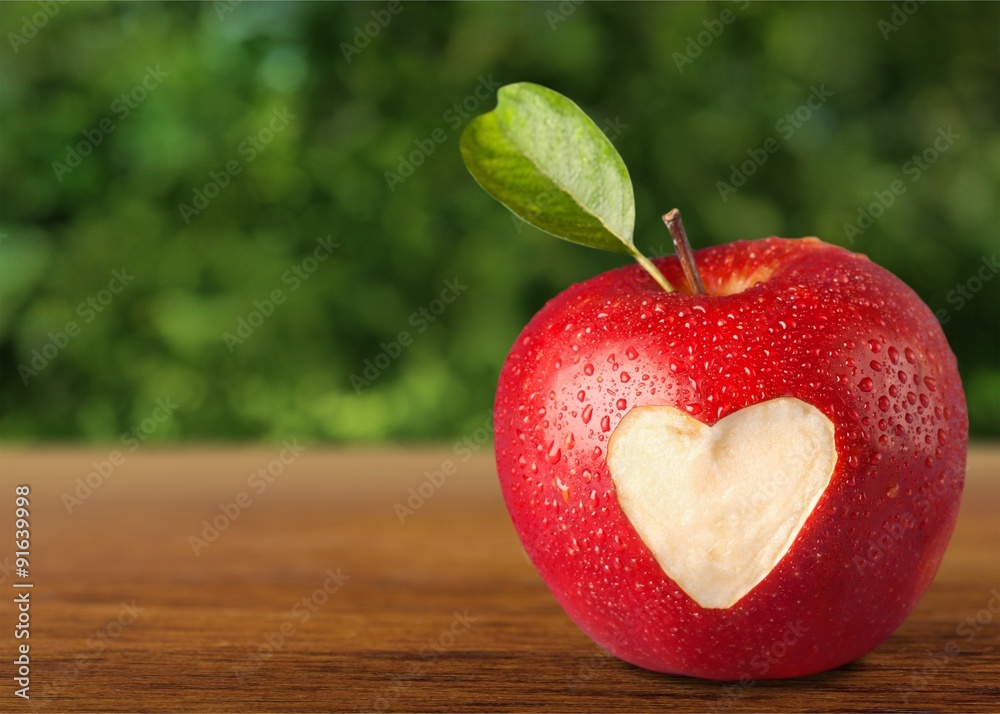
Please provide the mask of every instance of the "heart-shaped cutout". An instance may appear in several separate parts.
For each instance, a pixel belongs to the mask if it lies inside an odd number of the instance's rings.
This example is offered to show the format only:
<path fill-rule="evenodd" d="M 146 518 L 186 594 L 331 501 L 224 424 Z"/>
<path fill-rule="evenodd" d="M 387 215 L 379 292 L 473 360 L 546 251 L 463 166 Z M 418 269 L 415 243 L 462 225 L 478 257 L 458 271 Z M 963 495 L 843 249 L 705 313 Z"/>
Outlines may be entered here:
<path fill-rule="evenodd" d="M 609 441 L 607 461 L 622 510 L 666 574 L 703 608 L 729 608 L 760 583 L 784 557 L 830 482 L 837 460 L 833 423 L 816 408 L 799 399 L 783 397 L 756 404 L 728 415 L 711 427 L 670 406 L 642 406 L 631 409 L 617 425 Z"/>

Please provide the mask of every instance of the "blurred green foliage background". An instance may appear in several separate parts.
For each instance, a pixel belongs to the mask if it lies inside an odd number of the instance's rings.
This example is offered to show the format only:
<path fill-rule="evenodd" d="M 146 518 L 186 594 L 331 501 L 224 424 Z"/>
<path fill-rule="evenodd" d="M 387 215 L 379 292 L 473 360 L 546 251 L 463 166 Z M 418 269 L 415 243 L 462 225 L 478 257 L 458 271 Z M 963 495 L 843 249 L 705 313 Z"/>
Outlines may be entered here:
<path fill-rule="evenodd" d="M 487 419 L 500 366 L 519 330 L 545 301 L 572 283 L 627 262 L 624 257 L 570 246 L 516 222 L 466 174 L 457 140 L 469 116 L 492 109 L 496 85 L 529 79 L 576 100 L 599 124 L 618 127 L 615 140 L 637 187 L 637 244 L 651 254 L 669 252 L 661 213 L 680 206 L 696 246 L 771 235 L 814 235 L 865 253 L 906 280 L 941 317 L 963 373 L 975 436 L 1000 435 L 1000 279 L 971 280 L 998 250 L 1000 166 L 1000 4 L 568 3 L 364 4 L 279 3 L 129 4 L 29 2 L 0 4 L 0 406 L 0 433 L 7 442 L 68 441 L 116 442 L 136 424 L 150 442 L 303 439 L 332 442 L 441 440 L 473 430 Z M 781 147 L 724 201 L 716 185 L 773 136 Z M 844 229 L 896 179 L 907 189 L 853 242 Z M 959 137 L 914 179 L 903 168 L 950 128 Z M 789 135 L 777 123 L 822 87 L 833 94 Z M 434 308 L 449 279 L 467 288 L 431 322 L 418 311 Z M 337 245 L 323 262 L 313 260 L 325 237 Z M 404 330 L 413 342 L 397 351 L 391 344 Z"/>

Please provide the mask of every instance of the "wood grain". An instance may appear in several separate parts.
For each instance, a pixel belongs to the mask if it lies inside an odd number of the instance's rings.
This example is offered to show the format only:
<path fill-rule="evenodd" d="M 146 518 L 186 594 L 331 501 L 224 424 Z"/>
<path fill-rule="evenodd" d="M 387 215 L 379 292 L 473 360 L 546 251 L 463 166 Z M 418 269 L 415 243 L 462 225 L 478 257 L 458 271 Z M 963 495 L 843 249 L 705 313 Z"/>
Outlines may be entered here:
<path fill-rule="evenodd" d="M 19 483 L 31 484 L 31 700 L 13 697 L 14 574 L 0 570 L 3 710 L 48 712 L 131 711 L 744 711 L 997 711 L 1000 707 L 1000 611 L 1000 583 L 1000 448 L 973 449 L 962 512 L 950 549 L 931 589 L 905 624 L 875 652 L 839 670 L 799 680 L 755 683 L 747 687 L 653 674 L 606 656 L 565 616 L 524 556 L 500 499 L 491 457 L 485 449 L 464 463 L 451 449 L 379 451 L 306 450 L 285 466 L 277 462 L 282 446 L 267 449 L 159 451 L 144 448 L 126 457 L 89 496 L 68 509 L 63 500 L 109 452 L 11 450 L 0 453 L 0 568 L 13 562 L 13 489 Z M 449 461 L 456 467 L 443 486 L 401 524 L 393 506 Z M 238 516 L 196 555 L 189 539 L 245 492 Z M 958 627 L 977 615 L 986 621 L 970 640 L 959 634 Z M 275 474 L 270 483 L 256 473 L 270 465 Z"/>

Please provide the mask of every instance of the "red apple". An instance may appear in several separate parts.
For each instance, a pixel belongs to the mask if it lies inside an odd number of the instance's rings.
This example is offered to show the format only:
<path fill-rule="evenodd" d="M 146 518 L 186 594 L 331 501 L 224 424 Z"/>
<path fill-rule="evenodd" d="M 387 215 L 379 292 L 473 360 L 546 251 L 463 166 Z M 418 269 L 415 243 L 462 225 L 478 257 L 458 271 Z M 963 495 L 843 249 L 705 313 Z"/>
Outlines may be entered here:
<path fill-rule="evenodd" d="M 793 677 L 835 668 L 871 651 L 900 625 L 932 581 L 954 526 L 963 484 L 968 430 L 966 406 L 954 357 L 933 314 L 904 283 L 863 256 L 813 239 L 767 239 L 696 250 L 695 259 L 708 293 L 666 292 L 638 264 L 614 270 L 567 289 L 547 304 L 520 334 L 501 372 L 495 408 L 497 464 L 505 500 L 529 557 L 569 616 L 602 647 L 624 660 L 651 670 L 725 680 Z M 673 286 L 688 286 L 677 257 L 654 261 Z"/>

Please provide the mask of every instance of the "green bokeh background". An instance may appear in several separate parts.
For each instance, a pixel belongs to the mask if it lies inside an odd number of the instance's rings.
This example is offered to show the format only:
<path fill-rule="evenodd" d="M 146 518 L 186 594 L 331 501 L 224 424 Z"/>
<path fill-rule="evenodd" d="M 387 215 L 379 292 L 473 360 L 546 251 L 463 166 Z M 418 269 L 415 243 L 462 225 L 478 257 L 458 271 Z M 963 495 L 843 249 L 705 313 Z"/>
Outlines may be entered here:
<path fill-rule="evenodd" d="M 896 14 L 891 4 L 533 3 L 405 4 L 392 16 L 384 3 L 32 4 L 0 4 L 0 372 L 0 435 L 8 442 L 118 442 L 123 432 L 154 414 L 158 398 L 178 405 L 149 435 L 149 442 L 248 441 L 292 437 L 327 442 L 440 440 L 470 432 L 487 418 L 500 365 L 519 330 L 545 301 L 572 283 L 625 263 L 627 258 L 572 246 L 518 224 L 476 186 L 461 162 L 457 140 L 467 120 L 452 105 L 488 111 L 495 101 L 474 98 L 480 82 L 536 81 L 572 97 L 601 125 L 608 119 L 625 127 L 615 140 L 636 185 L 638 246 L 655 255 L 669 250 L 660 214 L 679 206 L 696 246 L 771 235 L 814 235 L 865 253 L 903 278 L 942 316 L 965 381 L 974 436 L 1000 435 L 1000 279 L 994 277 L 959 307 L 956 294 L 998 250 L 1000 167 L 1000 4 L 904 4 L 913 15 Z M 852 244 L 842 228 L 898 178 L 908 190 Z M 724 202 L 716 185 L 771 136 L 781 148 Z M 414 342 L 359 394 L 350 379 L 405 329 Z M 186 222 L 179 209 L 232 159 L 242 168 L 200 213 Z M 223 338 L 278 288 L 287 300 L 231 351 Z M 914 182 L 902 167 L 949 127 L 960 137 Z M 410 317 L 437 297 L 450 278 L 468 289 L 419 334 Z M 295 290 L 282 278 L 327 236 L 340 246 Z M 823 84 L 834 95 L 787 139 L 775 127 Z M 53 166 L 108 118 L 115 126 L 71 172 L 57 176 Z M 294 116 L 250 162 L 239 146 L 284 107 Z M 389 187 L 385 174 L 435 133 L 444 139 L 402 183 Z M 727 8 L 736 19 L 681 69 L 675 57 Z M 20 370 L 72 320 L 81 328 L 26 384 Z M 107 287 L 116 268 L 135 277 L 99 314 L 78 307 Z M 374 14 L 392 18 L 357 54 L 343 51 Z M 152 90 L 138 91 L 150 68 L 167 74 Z M 117 99 L 132 92 L 137 101 L 126 117 Z"/>

